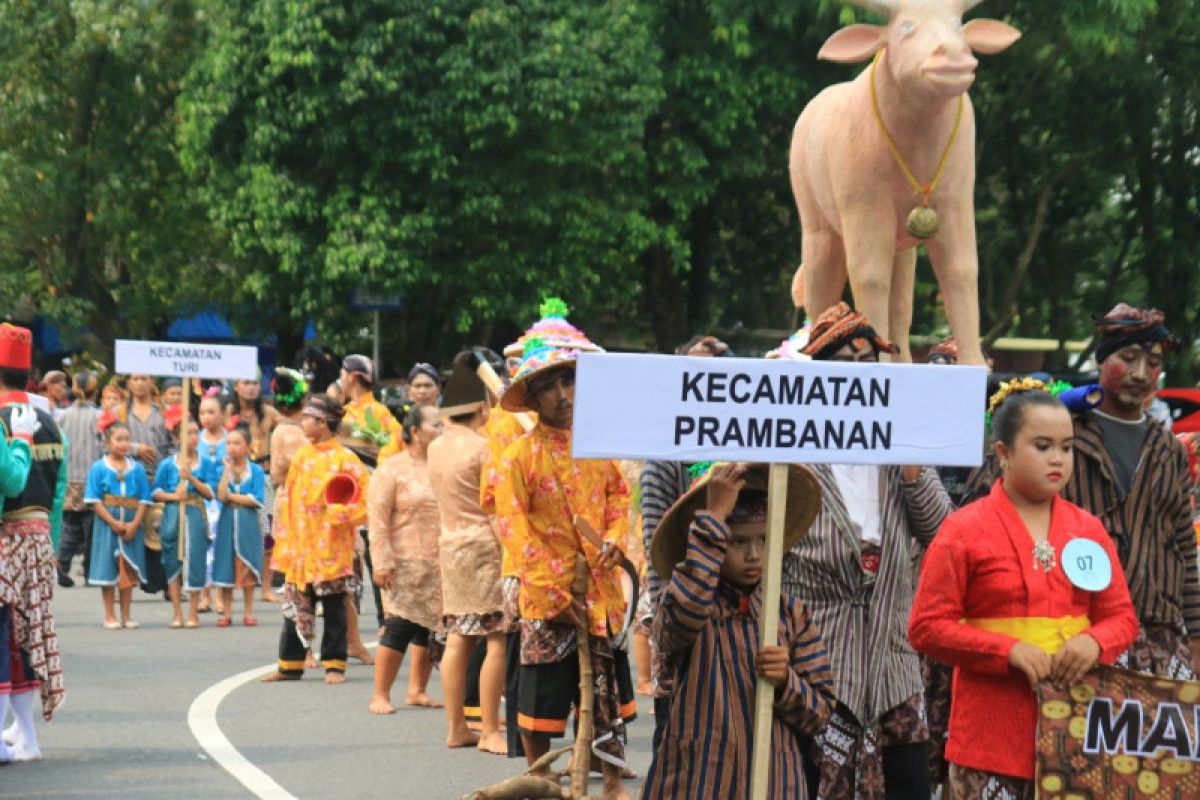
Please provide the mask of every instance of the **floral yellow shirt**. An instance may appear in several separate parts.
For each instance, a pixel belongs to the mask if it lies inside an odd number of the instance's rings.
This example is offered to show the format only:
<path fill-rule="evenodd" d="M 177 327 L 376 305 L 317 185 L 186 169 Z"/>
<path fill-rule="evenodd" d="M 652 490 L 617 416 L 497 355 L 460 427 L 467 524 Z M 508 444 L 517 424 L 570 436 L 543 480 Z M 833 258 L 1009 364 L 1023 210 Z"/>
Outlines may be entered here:
<path fill-rule="evenodd" d="M 482 431 L 487 440 L 487 453 L 485 457 L 480 484 L 480 505 L 486 514 L 493 515 L 497 514 L 495 487 L 500 478 L 500 472 L 504 454 L 508 447 L 526 432 L 517 415 L 502 409 L 498 405 L 490 409 L 488 419 Z M 502 554 L 501 577 L 515 576 L 512 555 L 502 542 Z M 530 418 L 534 418 L 533 414 L 529 413 Z"/>
<path fill-rule="evenodd" d="M 630 493 L 615 462 L 604 460 L 578 460 L 571 458 L 571 432 L 558 430 L 539 424 L 506 449 L 495 489 L 496 506 L 502 542 L 513 557 L 513 565 L 520 580 L 520 612 L 525 620 L 553 619 L 570 604 L 576 553 L 582 550 L 591 568 L 586 598 L 592 635 L 615 635 L 622 630 L 625 602 L 617 569 L 601 568 L 599 549 L 581 537 L 573 523 L 576 515 L 584 519 L 609 543 L 620 550 L 627 544 Z"/>
<path fill-rule="evenodd" d="M 281 523 L 287 534 L 274 553 L 272 568 L 285 574 L 288 582 L 300 587 L 335 580 L 353 575 L 356 528 L 367 519 L 368 472 L 356 456 L 333 438 L 319 444 L 306 443 L 293 457 L 283 489 L 284 499 L 280 505 Z M 359 484 L 359 497 L 353 505 L 327 504 L 324 497 L 325 488 L 330 478 L 339 473 L 349 474 Z"/>
<path fill-rule="evenodd" d="M 403 429 L 387 407 L 376 399 L 373 393 L 368 392 L 356 399 L 345 404 L 343 422 L 346 426 L 361 426 L 366 418 L 366 410 L 370 409 L 375 417 L 379 421 L 390 436 L 389 442 L 380 448 L 376 462 L 381 465 L 385 459 L 404 450 Z"/>

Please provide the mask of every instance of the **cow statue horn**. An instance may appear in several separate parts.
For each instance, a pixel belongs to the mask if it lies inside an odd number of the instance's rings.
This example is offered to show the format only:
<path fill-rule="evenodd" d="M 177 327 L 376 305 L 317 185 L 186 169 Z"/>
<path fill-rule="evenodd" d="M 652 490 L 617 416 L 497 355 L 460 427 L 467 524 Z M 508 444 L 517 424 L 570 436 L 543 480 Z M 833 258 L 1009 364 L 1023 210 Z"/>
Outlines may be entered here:
<path fill-rule="evenodd" d="M 984 0 L 964 0 L 963 5 L 963 15 L 970 11 L 976 6 L 980 4 Z"/>

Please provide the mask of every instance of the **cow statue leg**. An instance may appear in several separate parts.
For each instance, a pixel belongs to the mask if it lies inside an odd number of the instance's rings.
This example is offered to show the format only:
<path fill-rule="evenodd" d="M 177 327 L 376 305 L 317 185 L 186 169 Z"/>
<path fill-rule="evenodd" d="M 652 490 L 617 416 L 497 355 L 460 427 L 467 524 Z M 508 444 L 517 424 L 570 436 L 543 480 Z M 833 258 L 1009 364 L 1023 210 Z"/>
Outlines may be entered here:
<path fill-rule="evenodd" d="M 891 362 L 912 363 L 912 357 L 909 340 L 909 332 L 912 324 L 917 256 L 916 247 L 897 251 L 894 258 L 887 329 L 877 328 L 878 332 L 900 347 L 900 352 L 888 358 Z"/>
<path fill-rule="evenodd" d="M 890 330 L 891 289 L 896 256 L 892 230 L 887 226 L 880 225 L 879 219 L 887 219 L 886 215 L 872 209 L 863 209 L 863 213 L 844 219 L 844 241 L 847 269 L 854 300 L 854 309 L 866 316 L 871 324 L 881 335 Z"/>
<path fill-rule="evenodd" d="M 942 229 L 938 237 L 927 242 L 926 246 L 943 299 L 952 334 L 959 346 L 959 364 L 986 365 L 981 349 L 978 286 L 978 261 L 973 203 L 968 199 L 962 206 L 949 206 L 943 213 Z"/>
<path fill-rule="evenodd" d="M 824 311 L 841 301 L 847 278 L 846 264 L 843 246 L 838 235 L 828 228 L 820 229 L 807 229 L 803 232 L 802 247 L 802 262 L 793 281 L 793 299 L 802 302 L 807 318 L 813 321 Z M 798 296 L 797 288 L 802 290 L 802 296 Z M 802 282 L 802 288 L 795 285 Z"/>

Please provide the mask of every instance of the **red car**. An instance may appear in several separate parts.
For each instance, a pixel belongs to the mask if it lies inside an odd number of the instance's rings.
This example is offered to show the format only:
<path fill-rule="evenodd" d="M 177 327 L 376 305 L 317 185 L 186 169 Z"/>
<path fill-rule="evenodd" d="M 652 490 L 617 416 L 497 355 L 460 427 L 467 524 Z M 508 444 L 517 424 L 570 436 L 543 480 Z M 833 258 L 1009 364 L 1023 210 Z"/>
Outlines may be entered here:
<path fill-rule="evenodd" d="M 1158 390 L 1157 396 L 1167 403 L 1171 410 L 1172 426 L 1172 433 L 1200 432 L 1200 389 L 1172 388 Z"/>

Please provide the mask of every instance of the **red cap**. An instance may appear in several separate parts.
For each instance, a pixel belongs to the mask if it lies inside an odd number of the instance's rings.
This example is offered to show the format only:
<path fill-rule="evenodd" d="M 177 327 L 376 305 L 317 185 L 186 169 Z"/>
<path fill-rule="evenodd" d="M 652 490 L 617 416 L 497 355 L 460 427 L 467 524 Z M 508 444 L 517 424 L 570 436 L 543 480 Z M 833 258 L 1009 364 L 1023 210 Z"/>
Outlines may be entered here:
<path fill-rule="evenodd" d="M 0 328 L 0 367 L 21 370 L 32 369 L 32 335 L 29 329 L 12 325 L 8 323 L 1 323 Z"/>

